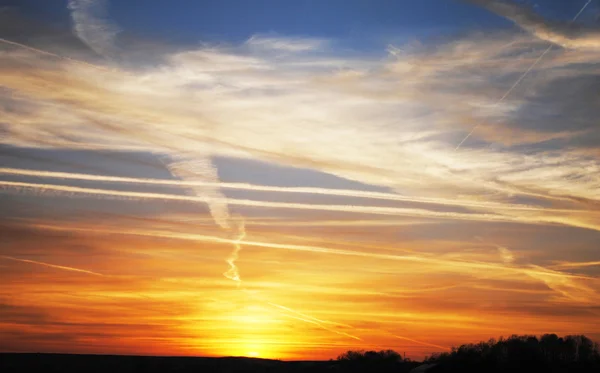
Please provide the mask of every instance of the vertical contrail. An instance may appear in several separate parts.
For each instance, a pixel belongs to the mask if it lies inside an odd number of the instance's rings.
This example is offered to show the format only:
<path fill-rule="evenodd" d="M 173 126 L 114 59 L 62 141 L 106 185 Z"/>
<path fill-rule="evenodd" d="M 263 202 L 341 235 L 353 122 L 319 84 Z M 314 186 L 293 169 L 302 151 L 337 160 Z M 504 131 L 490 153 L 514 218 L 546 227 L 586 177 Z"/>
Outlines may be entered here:
<path fill-rule="evenodd" d="M 172 156 L 166 166 L 172 175 L 185 181 L 201 183 L 205 185 L 189 186 L 188 188 L 193 195 L 200 195 L 206 197 L 211 216 L 219 226 L 225 229 L 231 229 L 230 225 L 231 217 L 229 211 L 227 200 L 220 190 L 219 185 L 220 181 L 218 176 L 218 172 L 211 160 L 209 155 L 205 154 L 186 154 L 184 155 Z"/>
<path fill-rule="evenodd" d="M 549 51 L 553 48 L 554 44 L 550 43 L 546 49 L 520 77 L 517 80 L 493 106 L 496 106 L 503 102 L 510 94 L 522 81 L 537 65 Z M 457 146 L 455 149 L 455 151 L 459 149 L 464 142 L 470 137 L 479 126 L 479 124 L 476 124 Z M 583 12 L 591 2 L 593 0 L 588 0 L 587 2 L 580 10 L 571 21 L 571 23 L 577 20 L 577 19 Z"/>
<path fill-rule="evenodd" d="M 238 215 L 237 218 L 236 231 L 235 233 L 237 236 L 234 243 L 234 248 L 226 260 L 230 267 L 228 271 L 223 274 L 225 277 L 237 282 L 239 287 L 240 283 L 241 285 L 241 280 L 238 268 L 235 263 L 239 257 L 239 253 L 242 248 L 241 245 L 241 241 L 245 238 L 246 234 L 245 227 L 245 222 L 243 218 Z"/>
<path fill-rule="evenodd" d="M 106 16 L 106 0 L 69 0 L 67 7 L 71 12 L 71 16 L 73 23 L 73 31 L 78 38 L 90 48 L 101 56 L 106 57 L 111 57 L 115 51 L 115 39 L 117 35 L 121 30 L 114 24 L 110 22 Z"/>
<path fill-rule="evenodd" d="M 208 154 L 187 154 L 171 157 L 167 167 L 172 175 L 186 181 L 197 182 L 204 185 L 190 186 L 189 189 L 195 195 L 201 195 L 208 198 L 206 199 L 211 215 L 217 225 L 226 230 L 232 231 L 234 236 L 234 246 L 233 250 L 225 260 L 229 267 L 227 271 L 223 273 L 225 277 L 237 282 L 239 287 L 241 283 L 241 279 L 238 268 L 235 263 L 238 258 L 241 248 L 241 241 L 246 237 L 245 222 L 241 215 L 231 216 L 227 200 L 221 191 L 219 187 L 220 182 L 217 170 Z"/>

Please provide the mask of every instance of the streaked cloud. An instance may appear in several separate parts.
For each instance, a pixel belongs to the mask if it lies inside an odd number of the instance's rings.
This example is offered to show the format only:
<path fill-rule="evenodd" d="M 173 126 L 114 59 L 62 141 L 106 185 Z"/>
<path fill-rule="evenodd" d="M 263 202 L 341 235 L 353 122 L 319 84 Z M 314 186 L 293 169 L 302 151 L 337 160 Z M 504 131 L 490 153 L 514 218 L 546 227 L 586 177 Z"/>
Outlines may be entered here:
<path fill-rule="evenodd" d="M 549 21 L 534 12 L 528 7 L 504 0 L 467 0 L 470 2 L 484 7 L 487 9 L 512 21 L 524 30 L 541 39 L 565 48 L 582 49 L 600 49 L 600 30 L 589 30 L 578 28 L 566 23 L 561 23 L 557 21 Z M 586 0 L 581 10 L 575 17 L 582 13 L 588 7 L 592 0 Z"/>
<path fill-rule="evenodd" d="M 299 38 L 279 37 L 271 35 L 254 35 L 245 42 L 250 48 L 263 49 L 267 51 L 289 52 L 291 53 L 313 51 L 318 50 L 326 46 L 327 41 L 314 38 Z"/>
<path fill-rule="evenodd" d="M 101 56 L 109 57 L 115 54 L 115 37 L 121 30 L 115 25 L 107 20 L 107 4 L 105 0 L 69 0 L 68 7 L 71 11 L 71 15 L 75 34 L 86 44 L 93 50 Z"/>

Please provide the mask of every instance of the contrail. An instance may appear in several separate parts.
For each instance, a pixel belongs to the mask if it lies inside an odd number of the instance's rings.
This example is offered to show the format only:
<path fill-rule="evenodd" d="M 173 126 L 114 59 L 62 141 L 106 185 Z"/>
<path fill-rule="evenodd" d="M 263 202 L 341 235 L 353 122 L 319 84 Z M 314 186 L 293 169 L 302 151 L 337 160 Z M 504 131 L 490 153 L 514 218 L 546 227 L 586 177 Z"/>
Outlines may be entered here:
<path fill-rule="evenodd" d="M 350 325 L 342 324 L 334 322 L 323 320 L 307 315 L 303 313 L 282 305 L 268 301 L 261 297 L 257 295 L 252 293 L 246 289 L 243 289 L 248 295 L 262 302 L 267 305 L 276 309 L 281 314 L 287 317 L 302 321 L 308 323 L 316 325 L 321 328 L 330 332 L 357 340 L 362 341 L 360 337 L 338 330 L 328 327 L 326 324 L 341 326 L 349 328 L 353 328 Z"/>
<path fill-rule="evenodd" d="M 582 8 L 576 15 L 572 20 L 571 22 L 574 22 L 583 12 L 592 1 L 593 0 L 588 0 L 587 2 Z"/>
<path fill-rule="evenodd" d="M 504 265 L 491 262 L 464 261 L 441 259 L 427 256 L 384 254 L 331 248 L 319 246 L 271 243 L 245 240 L 243 245 L 250 246 L 326 254 L 369 258 L 376 259 L 413 262 L 434 264 L 458 271 L 475 270 L 489 271 L 493 270 L 516 274 L 538 274 L 550 277 L 590 280 L 597 280 L 596 278 L 554 271 L 548 271 L 539 266 L 526 268 L 506 264 Z M 195 234 L 170 232 L 135 230 L 121 230 L 97 229 L 57 226 L 42 224 L 34 224 L 35 228 L 59 231 L 79 231 L 100 234 L 121 234 L 141 236 L 166 238 L 217 243 L 234 244 L 236 240 L 213 236 Z"/>
<path fill-rule="evenodd" d="M 441 266 L 446 270 L 452 270 L 462 272 L 466 270 L 477 271 L 492 271 L 523 275 L 527 275 L 535 280 L 541 281 L 564 296 L 577 301 L 587 301 L 594 291 L 584 286 L 582 289 L 586 289 L 586 298 L 578 297 L 570 292 L 576 285 L 569 280 L 575 279 L 596 281 L 598 278 L 570 274 L 544 268 L 540 266 L 532 265 L 525 267 L 519 267 L 486 262 L 444 260 L 425 256 L 381 254 L 305 245 L 287 245 L 272 243 L 246 241 L 245 245 L 300 251 L 350 256 L 365 257 L 376 259 L 407 261 Z M 211 236 L 192 234 L 181 234 L 168 232 L 128 231 L 120 231 L 50 226 L 44 225 L 36 225 L 37 228 L 61 231 L 85 231 L 100 234 L 128 234 L 142 236 L 169 238 L 220 243 L 235 243 L 234 240 Z M 568 289 L 564 289 L 566 283 Z M 563 285 L 554 286 L 558 283 Z"/>
<path fill-rule="evenodd" d="M 550 43 L 546 49 L 520 77 L 517 80 L 506 92 L 496 103 L 494 103 L 493 107 L 498 105 L 503 102 L 505 98 L 509 96 L 510 94 L 521 82 L 537 65 L 549 51 L 553 48 L 554 44 Z M 464 142 L 471 136 L 479 125 L 480 124 L 476 124 L 457 146 L 455 149 L 455 151 L 459 149 Z M 591 2 L 593 0 L 588 0 L 588 1 L 575 16 L 570 23 L 573 23 L 583 12 Z"/>
<path fill-rule="evenodd" d="M 489 202 L 463 201 L 451 199 L 404 196 L 392 193 L 339 189 L 334 189 L 310 187 L 285 187 L 258 185 L 245 183 L 234 183 L 212 182 L 197 179 L 191 180 L 180 173 L 172 170 L 175 176 L 180 176 L 184 180 L 171 180 L 147 178 L 138 178 L 85 174 L 9 168 L 0 168 L 0 174 L 62 179 L 122 183 L 175 186 L 182 187 L 203 187 L 253 191 L 301 194 L 313 194 L 346 197 L 353 197 L 370 199 L 409 202 L 426 203 L 465 207 L 502 209 L 507 210 L 538 211 L 575 212 L 573 210 L 546 208 L 520 204 L 509 204 Z"/>
<path fill-rule="evenodd" d="M 239 217 L 239 219 L 236 227 L 238 236 L 234 240 L 233 244 L 234 248 L 230 255 L 227 257 L 226 261 L 229 265 L 230 269 L 223 274 L 225 277 L 237 282 L 239 287 L 241 280 L 238 268 L 235 263 L 239 257 L 239 253 L 242 248 L 241 245 L 241 241 L 245 238 L 246 234 L 245 227 L 245 223 L 243 218 Z"/>
<path fill-rule="evenodd" d="M 596 291 L 582 284 L 578 284 L 567 279 L 558 279 L 555 277 L 548 277 L 548 274 L 552 273 L 556 273 L 556 271 L 533 265 L 529 266 L 535 270 L 535 272 L 525 271 L 525 273 L 538 280 L 544 283 L 547 287 L 568 298 L 576 302 L 588 303 L 592 302 L 594 298 L 598 298 Z"/>
<path fill-rule="evenodd" d="M 298 315 L 315 321 L 321 323 L 325 323 L 340 326 L 351 328 L 351 326 L 346 324 L 343 324 L 335 322 L 324 320 L 319 319 L 305 314 L 292 309 L 275 303 L 269 302 L 266 303 L 270 305 Z"/>
<path fill-rule="evenodd" d="M 401 336 L 396 335 L 392 335 L 396 338 L 405 340 L 409 341 L 423 345 L 431 347 L 435 347 L 444 350 L 448 350 L 451 348 L 438 345 L 420 341 L 413 339 Z"/>
<path fill-rule="evenodd" d="M 114 44 L 114 40 L 117 34 L 121 31 L 118 27 L 103 19 L 101 16 L 105 11 L 104 7 L 105 3 L 103 1 L 85 0 L 69 0 L 67 7 L 71 12 L 71 16 L 73 23 L 73 30 L 75 34 L 80 40 L 97 53 L 104 57 L 108 57 L 115 48 Z"/>
<path fill-rule="evenodd" d="M 279 220 L 269 221 L 261 221 L 253 220 L 248 222 L 249 225 L 256 226 L 276 226 L 283 227 L 281 226 L 304 227 L 336 227 L 343 226 L 341 227 L 356 226 L 362 227 L 369 226 L 392 226 L 415 225 L 419 225 L 432 224 L 432 222 L 421 220 L 416 221 L 394 220 L 379 220 L 375 219 L 367 220 L 360 220 L 348 219 L 346 220 L 326 220 L 304 221 L 283 221 Z"/>
<path fill-rule="evenodd" d="M 299 320 L 316 325 L 323 329 L 333 333 L 351 338 L 356 340 L 363 341 L 360 337 L 345 332 L 330 328 L 323 324 L 331 324 L 343 326 L 350 327 L 349 325 L 345 325 L 323 320 L 315 318 L 292 309 L 272 302 L 267 302 L 267 304 L 271 306 L 295 315 L 283 313 L 285 316 Z"/>
<path fill-rule="evenodd" d="M 111 71 L 113 70 L 103 67 L 99 66 L 83 61 L 60 55 L 50 52 L 32 47 L 27 45 L 1 38 L 0 37 L 0 42 L 11 45 L 19 47 L 30 51 L 64 60 L 72 63 L 77 64 L 84 66 L 89 67 L 103 71 Z"/>
<path fill-rule="evenodd" d="M 186 186 L 190 187 L 192 194 L 196 196 L 203 195 L 207 197 L 205 201 L 208 205 L 211 215 L 216 223 L 222 228 L 227 229 L 231 229 L 230 222 L 231 219 L 226 199 L 219 189 L 220 184 L 217 171 L 208 156 L 204 155 L 200 156 L 193 160 L 192 155 L 181 156 L 173 157 L 170 162 L 166 163 L 168 169 L 173 176 L 189 181 Z M 178 184 L 178 181 L 173 182 Z"/>
<path fill-rule="evenodd" d="M 195 196 L 201 195 L 205 196 L 205 201 L 208 205 L 210 213 L 217 225 L 224 229 L 228 230 L 235 229 L 236 238 L 233 244 L 234 248 L 230 254 L 225 260 L 229 267 L 227 271 L 223 273 L 225 277 L 237 282 L 240 287 L 241 281 L 238 268 L 235 263 L 239 257 L 239 253 L 241 249 L 241 242 L 246 235 L 244 218 L 239 215 L 236 218 L 237 223 L 234 228 L 234 223 L 229 210 L 229 203 L 227 198 L 220 190 L 221 185 L 216 167 L 213 164 L 208 154 L 187 154 L 172 158 L 171 162 L 167 163 L 167 167 L 173 175 L 184 180 L 188 180 L 194 183 L 191 189 Z"/>
<path fill-rule="evenodd" d="M 292 318 L 299 320 L 316 325 L 323 329 L 333 333 L 348 337 L 357 340 L 362 341 L 362 339 L 358 337 L 345 332 L 338 331 L 325 326 L 324 325 L 312 320 L 303 318 L 298 316 L 295 316 L 287 314 L 286 316 Z"/>
<path fill-rule="evenodd" d="M 551 268 L 577 268 L 595 266 L 600 266 L 600 261 L 594 261 L 590 262 L 570 262 L 562 263 L 555 265 L 549 267 Z"/>
<path fill-rule="evenodd" d="M 507 247 L 500 245 L 496 243 L 488 243 L 481 237 L 476 235 L 475 239 L 483 243 L 483 244 L 492 246 L 497 249 L 500 256 L 505 263 L 510 263 L 514 261 L 515 259 L 514 254 Z"/>
<path fill-rule="evenodd" d="M 529 219 L 513 217 L 503 215 L 487 214 L 432 211 L 423 209 L 352 205 L 328 205 L 262 201 L 242 199 L 229 199 L 228 203 L 234 205 L 253 207 L 276 208 L 306 210 L 317 210 L 368 214 L 385 215 L 415 216 L 464 220 L 487 221 L 502 221 L 528 223 L 536 222 Z M 109 189 L 87 188 L 62 185 L 4 181 L 0 181 L 0 186 L 11 188 L 38 189 L 49 191 L 118 197 L 124 197 L 144 199 L 155 199 L 200 202 L 206 202 L 214 199 L 201 196 L 191 196 L 159 193 L 123 191 Z"/>
<path fill-rule="evenodd" d="M 512 222 L 524 224 L 558 224 L 585 228 L 595 230 L 600 230 L 598 226 L 556 217 L 540 218 L 524 216 L 522 217 L 506 215 L 473 213 L 447 212 L 413 208 L 388 207 L 353 205 L 332 205 L 310 204 L 263 201 L 241 199 L 230 199 L 226 202 L 233 205 L 252 207 L 326 211 L 395 216 L 406 216 L 475 221 L 502 222 Z M 137 192 L 77 187 L 61 185 L 4 181 L 0 181 L 0 187 L 30 189 L 45 191 L 107 196 L 115 198 L 128 198 L 185 201 L 203 202 L 219 200 L 201 196 L 192 196 L 145 192 Z"/>
<path fill-rule="evenodd" d="M 12 257 L 10 256 L 0 255 L 0 258 L 8 260 L 16 261 L 33 264 L 44 266 L 51 268 L 59 269 L 64 270 L 75 272 L 88 274 L 92 275 L 105 277 L 105 275 L 95 272 L 87 270 L 71 267 L 58 265 L 37 261 Z"/>

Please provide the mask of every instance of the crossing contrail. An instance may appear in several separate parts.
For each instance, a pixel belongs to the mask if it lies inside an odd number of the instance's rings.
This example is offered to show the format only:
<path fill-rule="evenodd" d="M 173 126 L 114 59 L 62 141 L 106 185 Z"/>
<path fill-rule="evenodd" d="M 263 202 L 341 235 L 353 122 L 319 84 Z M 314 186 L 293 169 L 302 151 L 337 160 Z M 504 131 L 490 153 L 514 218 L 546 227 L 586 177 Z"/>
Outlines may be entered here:
<path fill-rule="evenodd" d="M 498 105 L 504 101 L 510 94 L 537 65 L 549 51 L 553 48 L 554 44 L 550 43 L 544 51 L 533 63 L 515 82 L 493 106 L 494 107 Z M 479 126 L 481 124 L 476 124 L 457 146 L 455 149 L 455 151 L 459 149 L 464 142 L 470 137 Z M 583 12 L 591 2 L 593 0 L 588 0 L 588 1 L 575 16 L 571 21 L 571 23 L 577 20 L 577 19 Z"/>
<path fill-rule="evenodd" d="M 435 347 L 444 350 L 448 350 L 451 348 L 443 346 L 425 342 L 409 338 L 401 336 L 395 335 L 394 336 L 394 337 L 400 339 L 410 341 L 419 344 L 431 347 Z"/>
<path fill-rule="evenodd" d="M 91 63 L 79 60 L 40 49 L 32 47 L 27 45 L 1 38 L 0 37 L 0 42 L 3 43 L 15 46 L 37 53 L 42 54 L 60 59 L 76 64 L 104 71 L 111 71 L 111 69 L 92 64 Z"/>
<path fill-rule="evenodd" d="M 565 279 L 597 280 L 597 278 L 555 271 L 549 271 L 540 266 L 532 267 L 521 267 L 510 264 L 491 262 L 450 260 L 421 255 L 410 255 L 388 254 L 330 248 L 324 246 L 285 244 L 245 240 L 244 244 L 248 246 L 325 254 L 358 257 L 439 265 L 447 269 L 463 272 L 467 270 L 486 271 L 495 271 L 514 274 L 538 274 L 552 278 Z M 235 240 L 221 237 L 191 233 L 181 233 L 165 231 L 152 231 L 136 229 L 123 229 L 119 230 L 109 229 L 85 228 L 69 227 L 44 224 L 34 224 L 35 228 L 57 231 L 82 232 L 97 234 L 119 234 L 137 236 L 165 238 L 227 244 L 234 244 Z"/>
<path fill-rule="evenodd" d="M 23 259 L 10 256 L 0 255 L 0 258 L 8 260 L 21 262 L 26 263 L 39 265 L 51 268 L 59 269 L 69 271 L 88 274 L 91 275 L 106 277 L 103 274 L 87 270 L 66 266 L 52 264 L 44 262 L 26 259 Z"/>
<path fill-rule="evenodd" d="M 319 319 L 285 306 L 269 301 L 258 295 L 244 288 L 243 291 L 253 298 L 273 308 L 286 317 L 292 318 L 301 321 L 315 325 L 329 332 L 353 339 L 362 341 L 361 337 L 339 330 L 335 329 L 327 325 L 331 325 L 353 329 L 350 325 Z"/>

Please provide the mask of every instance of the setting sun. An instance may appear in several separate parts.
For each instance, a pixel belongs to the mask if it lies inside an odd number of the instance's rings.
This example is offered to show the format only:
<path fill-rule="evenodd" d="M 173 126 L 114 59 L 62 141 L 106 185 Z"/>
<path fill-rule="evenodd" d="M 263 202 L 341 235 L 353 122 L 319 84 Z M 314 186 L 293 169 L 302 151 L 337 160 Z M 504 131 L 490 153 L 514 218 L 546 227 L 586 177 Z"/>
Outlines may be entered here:
<path fill-rule="evenodd" d="M 223 356 L 234 356 L 257 357 L 270 359 L 274 359 L 281 358 L 281 356 L 278 356 L 276 352 L 268 349 L 268 341 L 266 344 L 259 340 L 243 340 L 233 346 L 230 353 L 224 353 Z"/>

